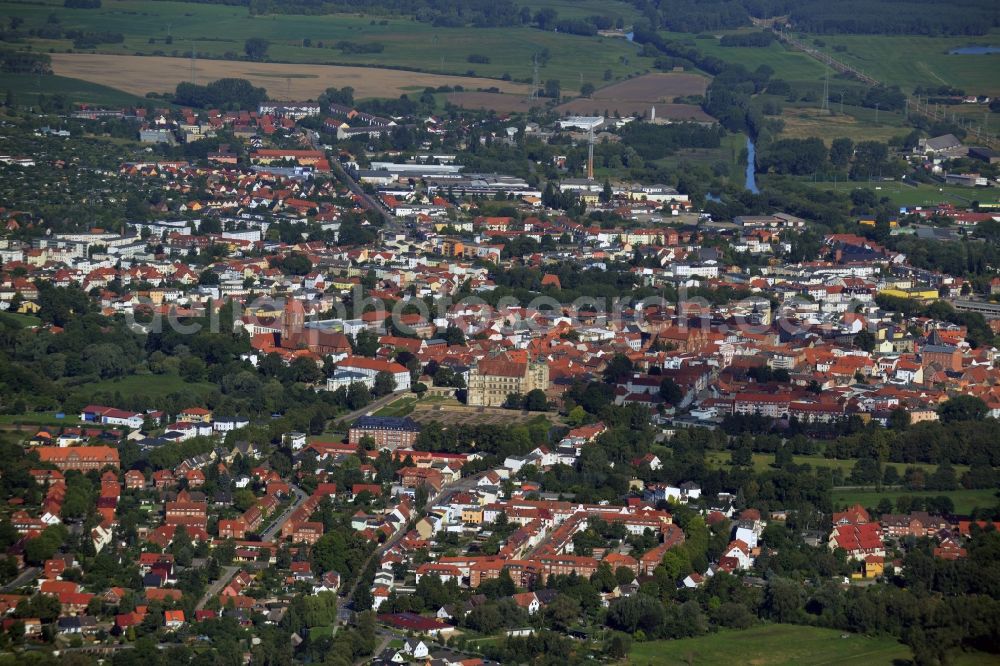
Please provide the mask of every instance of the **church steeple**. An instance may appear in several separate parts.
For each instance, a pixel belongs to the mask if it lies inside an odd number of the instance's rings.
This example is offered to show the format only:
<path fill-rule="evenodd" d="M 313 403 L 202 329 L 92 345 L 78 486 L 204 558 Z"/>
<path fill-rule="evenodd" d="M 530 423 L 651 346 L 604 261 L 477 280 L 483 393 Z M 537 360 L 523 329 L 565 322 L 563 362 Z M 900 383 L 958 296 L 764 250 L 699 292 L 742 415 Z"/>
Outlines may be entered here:
<path fill-rule="evenodd" d="M 282 319 L 282 326 L 281 333 L 283 341 L 290 341 L 294 339 L 303 332 L 304 324 L 304 310 L 301 304 L 297 302 L 294 298 L 288 297 L 285 301 Z"/>

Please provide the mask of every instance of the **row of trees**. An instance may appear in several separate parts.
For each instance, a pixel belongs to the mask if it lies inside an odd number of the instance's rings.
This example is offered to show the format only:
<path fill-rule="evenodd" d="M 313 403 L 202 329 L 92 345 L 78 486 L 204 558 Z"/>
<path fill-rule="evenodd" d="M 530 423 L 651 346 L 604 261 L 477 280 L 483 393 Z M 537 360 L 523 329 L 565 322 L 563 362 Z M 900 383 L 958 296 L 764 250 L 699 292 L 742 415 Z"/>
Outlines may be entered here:
<path fill-rule="evenodd" d="M 706 32 L 737 28 L 751 25 L 751 18 L 787 17 L 788 24 L 801 31 L 824 34 L 914 34 L 934 36 L 941 35 L 984 35 L 996 22 L 996 9 L 989 0 L 960 0 L 943 11 L 930 0 L 897 0 L 878 2 L 852 1 L 832 4 L 817 0 L 719 0 L 708 3 L 689 0 L 668 3 L 660 1 L 630 0 L 643 15 L 644 19 L 652 29 L 665 28 L 675 32 Z"/>
<path fill-rule="evenodd" d="M 262 87 L 254 87 L 247 79 L 231 78 L 223 78 L 204 85 L 199 85 L 189 82 L 182 82 L 177 85 L 174 96 L 173 101 L 177 105 L 201 108 L 239 109 L 256 109 L 260 103 L 267 100 L 266 90 Z"/>
<path fill-rule="evenodd" d="M 889 147 L 886 143 L 875 141 L 863 141 L 856 144 L 849 138 L 844 137 L 833 140 L 829 149 L 820 138 L 782 138 L 758 147 L 757 165 L 760 171 L 799 176 L 808 176 L 821 173 L 828 174 L 833 170 L 847 175 L 853 180 L 865 181 L 875 177 L 897 177 L 905 172 L 906 166 L 903 161 L 890 155 Z"/>

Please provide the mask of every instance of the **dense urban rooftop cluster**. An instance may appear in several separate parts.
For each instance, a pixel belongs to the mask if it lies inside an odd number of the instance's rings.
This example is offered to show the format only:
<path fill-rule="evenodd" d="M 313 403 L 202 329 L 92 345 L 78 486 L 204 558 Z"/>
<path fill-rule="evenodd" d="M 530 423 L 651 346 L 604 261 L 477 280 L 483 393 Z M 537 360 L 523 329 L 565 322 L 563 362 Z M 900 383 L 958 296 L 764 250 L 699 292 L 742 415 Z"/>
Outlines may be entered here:
<path fill-rule="evenodd" d="M 389 117 L 341 104 L 295 102 L 236 112 L 82 109 L 77 122 L 130 122 L 151 151 L 100 170 L 104 199 L 143 200 L 101 228 L 12 206 L 0 209 L 0 299 L 4 353 L 4 493 L 2 517 L 4 645 L 98 646 L 111 654 L 149 638 L 182 646 L 217 639 L 256 663 L 265 648 L 308 661 L 340 644 L 345 655 L 382 663 L 477 664 L 515 654 L 485 650 L 475 640 L 501 635 L 509 651 L 525 636 L 559 634 L 608 644 L 602 656 L 621 658 L 621 635 L 673 638 L 753 621 L 748 610 L 785 623 L 821 613 L 799 605 L 830 587 L 866 593 L 927 567 L 984 567 L 997 510 L 957 511 L 947 491 L 995 488 L 1000 387 L 995 341 L 1000 333 L 1000 278 L 978 279 L 915 262 L 892 238 L 948 239 L 994 227 L 1000 213 L 941 205 L 886 217 L 857 214 L 848 229 L 818 229 L 803 215 L 775 209 L 724 217 L 703 198 L 660 183 L 574 178 L 572 167 L 596 126 L 608 136 L 640 119 L 573 118 L 545 124 L 490 118 Z M 49 141 L 73 140 L 42 130 L 24 140 L 45 152 L 4 157 L 4 174 L 45 178 L 69 166 Z M 468 161 L 478 147 L 516 146 L 530 136 L 552 148 L 530 173 L 493 173 L 490 160 Z M 834 486 L 911 490 L 894 503 L 832 502 Z M 946 137 L 926 142 L 909 157 L 936 170 L 957 146 Z M 185 156 L 175 144 L 214 146 Z M 836 617 L 827 626 L 860 628 Z"/>

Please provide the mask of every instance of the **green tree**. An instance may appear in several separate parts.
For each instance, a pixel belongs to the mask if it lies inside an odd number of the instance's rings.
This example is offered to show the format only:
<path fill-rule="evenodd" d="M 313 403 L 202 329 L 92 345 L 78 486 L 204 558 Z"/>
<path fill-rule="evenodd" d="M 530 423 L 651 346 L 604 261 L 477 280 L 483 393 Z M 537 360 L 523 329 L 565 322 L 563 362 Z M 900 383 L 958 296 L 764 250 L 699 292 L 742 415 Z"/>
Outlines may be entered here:
<path fill-rule="evenodd" d="M 463 345 L 467 342 L 463 331 L 455 325 L 449 324 L 446 328 L 442 337 L 449 346 Z"/>
<path fill-rule="evenodd" d="M 358 355 L 374 358 L 379 350 L 378 334 L 374 331 L 368 328 L 363 328 L 358 333 L 354 340 L 353 349 L 354 353 Z"/>
<path fill-rule="evenodd" d="M 958 421 L 976 421 L 983 420 L 988 412 L 988 408 L 983 400 L 977 397 L 969 395 L 959 395 L 949 399 L 940 406 L 938 410 L 939 417 L 946 423 L 950 423 Z"/>
<path fill-rule="evenodd" d="M 829 154 L 829 159 L 832 166 L 841 170 L 845 170 L 849 164 L 853 153 L 853 142 L 850 138 L 843 137 L 832 140 Z"/>
<path fill-rule="evenodd" d="M 612 200 L 613 196 L 613 190 L 609 181 L 606 179 L 603 186 L 602 191 L 599 196 L 599 200 L 604 203 L 608 203 Z"/>
<path fill-rule="evenodd" d="M 897 407 L 890 412 L 889 419 L 889 426 L 892 430 L 901 431 L 906 430 L 909 426 L 911 422 L 911 417 L 909 411 L 902 407 Z"/>
<path fill-rule="evenodd" d="M 359 382 L 354 382 L 348 387 L 347 394 L 347 406 L 352 410 L 359 409 L 369 404 L 372 400 L 371 394 L 367 386 Z"/>
<path fill-rule="evenodd" d="M 236 509 L 242 512 L 246 511 L 257 503 L 257 499 L 253 492 L 248 488 L 243 488 L 236 491 L 233 496 L 233 504 Z"/>
<path fill-rule="evenodd" d="M 797 618 L 800 613 L 802 590 L 801 585 L 794 581 L 782 578 L 773 578 L 768 583 L 765 589 L 763 609 L 770 618 L 778 622 L 790 622 Z"/>
<path fill-rule="evenodd" d="M 733 466 L 740 467 L 749 468 L 753 466 L 753 452 L 751 446 L 739 446 L 732 450 L 730 456 L 730 461 Z"/>
<path fill-rule="evenodd" d="M 691 571 L 688 557 L 678 549 L 671 549 L 666 552 L 660 567 L 662 567 L 665 577 L 670 581 L 675 582 L 680 580 Z"/>
<path fill-rule="evenodd" d="M 621 660 L 628 656 L 632 643 L 632 639 L 629 635 L 619 632 L 614 632 L 611 637 L 605 644 L 605 653 L 612 659 L 616 661 Z"/>
<path fill-rule="evenodd" d="M 566 594 L 560 594 L 545 608 L 544 617 L 549 626 L 558 631 L 565 631 L 579 618 L 581 611 L 581 606 L 580 601 L 573 597 Z"/>
<path fill-rule="evenodd" d="M 387 371 L 379 371 L 376 375 L 374 381 L 374 385 L 372 393 L 375 399 L 392 393 L 396 388 L 396 381 L 392 374 Z"/>
<path fill-rule="evenodd" d="M 570 410 L 566 420 L 568 425 L 572 427 L 576 427 L 582 425 L 586 420 L 586 412 L 582 406 L 578 405 Z"/>
<path fill-rule="evenodd" d="M 660 397 L 667 403 L 673 406 L 679 405 L 683 398 L 683 391 L 671 377 L 666 377 L 660 382 L 659 393 Z"/>
<path fill-rule="evenodd" d="M 605 368 L 603 374 L 605 382 L 610 383 L 617 383 L 629 378 L 634 371 L 634 366 L 631 360 L 623 354 L 619 353 L 614 355 Z"/>
<path fill-rule="evenodd" d="M 525 396 L 523 405 L 525 410 L 532 411 L 543 412 L 548 410 L 548 401 L 544 391 L 540 389 L 534 389 Z"/>
<path fill-rule="evenodd" d="M 853 343 L 855 347 L 864 351 L 871 353 L 874 349 L 877 342 L 874 335 L 866 329 L 863 329 L 854 336 Z"/>
<path fill-rule="evenodd" d="M 269 41 L 265 39 L 257 37 L 247 39 L 245 42 L 244 49 L 247 56 L 250 60 L 263 60 L 267 53 L 269 46 Z"/>

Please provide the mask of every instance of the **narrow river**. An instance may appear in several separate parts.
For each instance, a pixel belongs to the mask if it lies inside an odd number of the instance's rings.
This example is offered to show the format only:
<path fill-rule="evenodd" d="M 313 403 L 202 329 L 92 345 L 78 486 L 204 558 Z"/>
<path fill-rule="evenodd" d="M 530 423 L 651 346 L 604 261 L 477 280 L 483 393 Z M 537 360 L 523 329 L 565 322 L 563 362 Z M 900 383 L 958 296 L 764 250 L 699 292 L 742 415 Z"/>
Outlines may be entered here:
<path fill-rule="evenodd" d="M 747 140 L 747 163 L 746 170 L 745 187 L 755 194 L 760 192 L 756 184 L 755 171 L 755 144 L 748 135 Z"/>

